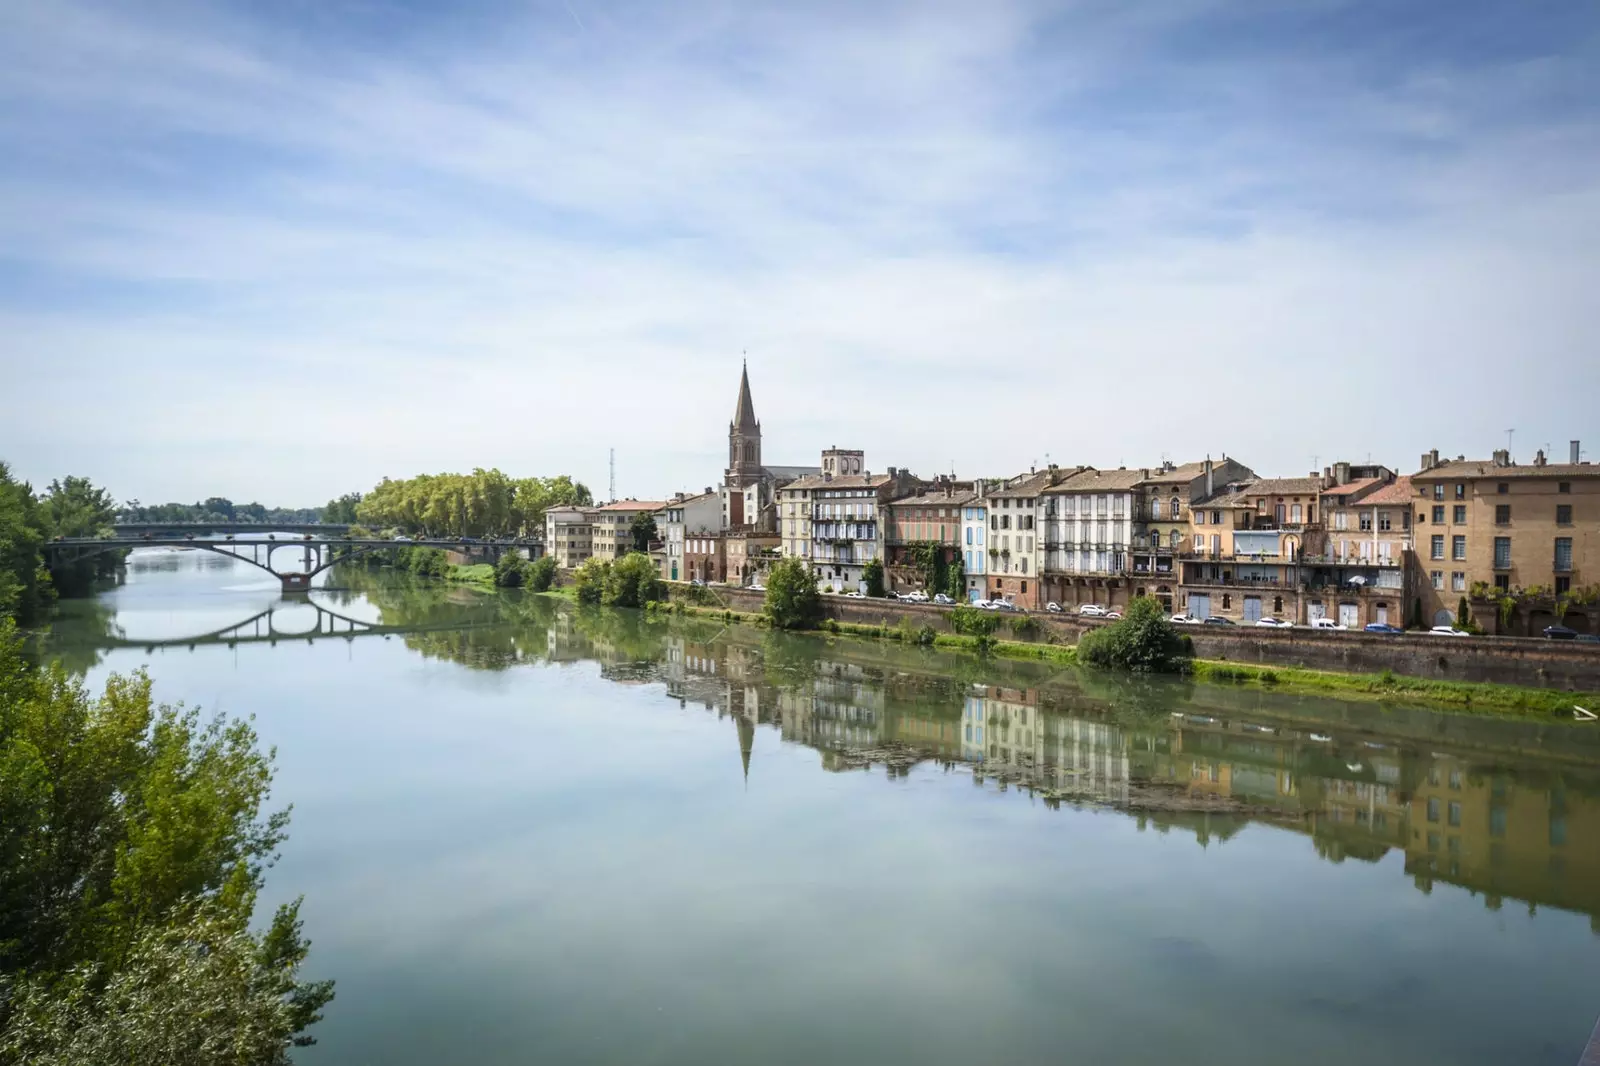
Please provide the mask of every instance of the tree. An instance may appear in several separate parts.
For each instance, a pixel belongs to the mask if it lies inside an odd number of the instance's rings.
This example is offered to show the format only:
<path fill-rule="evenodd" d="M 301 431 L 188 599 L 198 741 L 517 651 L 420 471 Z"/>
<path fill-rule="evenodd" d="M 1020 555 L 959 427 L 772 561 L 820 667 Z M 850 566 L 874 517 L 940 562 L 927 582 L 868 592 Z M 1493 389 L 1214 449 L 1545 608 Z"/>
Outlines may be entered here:
<path fill-rule="evenodd" d="M 781 560 L 772 567 L 766 582 L 765 613 L 773 626 L 784 629 L 814 629 L 821 619 L 822 611 L 821 598 L 814 579 L 800 559 L 790 557 Z"/>
<path fill-rule="evenodd" d="M 526 580 L 528 589 L 537 592 L 543 592 L 548 590 L 553 583 L 557 567 L 554 557 L 548 555 L 544 555 L 530 563 Z"/>
<path fill-rule="evenodd" d="M 13 618 L 25 624 L 36 621 L 55 599 L 55 592 L 43 563 L 42 547 L 48 538 L 48 518 L 35 500 L 30 484 L 12 479 L 8 465 L 0 460 L 0 619 Z"/>
<path fill-rule="evenodd" d="M 958 603 L 964 602 L 966 594 L 966 577 L 963 559 L 959 552 L 945 573 L 945 587 L 941 590 L 953 600 Z"/>
<path fill-rule="evenodd" d="M 602 601 L 610 574 L 611 562 L 597 557 L 591 557 L 583 562 L 574 572 L 573 579 L 574 595 L 579 603 L 588 604 L 598 604 Z"/>
<path fill-rule="evenodd" d="M 496 586 L 512 588 L 521 587 L 527 583 L 529 565 L 515 549 L 504 551 L 496 562 L 494 569 L 493 581 Z"/>
<path fill-rule="evenodd" d="M 632 551 L 640 553 L 648 553 L 651 543 L 657 539 L 658 534 L 657 527 L 654 517 L 648 513 L 641 512 L 636 514 L 630 523 L 629 529 L 632 543 Z"/>
<path fill-rule="evenodd" d="M 297 904 L 281 909 L 259 937 L 247 931 L 265 871 L 285 837 L 288 813 L 261 814 L 272 779 L 271 756 L 262 754 L 249 723 L 153 704 L 148 676 L 113 676 L 96 700 L 57 664 L 41 671 L 27 667 L 12 623 L 0 620 L 0 985 L 15 984 L 16 995 L 0 999 L 0 1062 L 113 1062 L 276 1063 L 332 997 L 331 986 L 294 979 L 309 946 L 301 934 Z M 238 1012 L 184 991 L 213 985 L 203 972 L 192 974 L 196 984 L 159 991 L 174 953 L 206 946 L 249 956 L 251 995 L 279 1001 L 270 1030 L 280 1056 L 148 1058 L 108 1055 L 125 1025 L 128 1040 L 163 1039 L 161 1032 L 204 1034 L 203 1047 L 253 1046 L 257 1035 Z M 211 935 L 219 929 L 238 939 L 230 946 Z"/>
<path fill-rule="evenodd" d="M 606 605 L 624 607 L 641 607 L 650 602 L 665 600 L 665 587 L 647 554 L 631 552 L 612 564 L 605 580 L 602 600 Z"/>
<path fill-rule="evenodd" d="M 1127 609 L 1122 619 L 1084 634 L 1077 644 L 1077 654 L 1081 660 L 1092 665 L 1122 669 L 1140 673 L 1171 673 L 1187 671 L 1188 657 L 1182 639 L 1167 620 L 1158 602 L 1152 597 L 1136 597 Z"/>
<path fill-rule="evenodd" d="M 329 501 L 322 510 L 322 520 L 327 523 L 348 525 L 357 522 L 357 509 L 363 498 L 361 493 L 351 492 Z"/>
<path fill-rule="evenodd" d="M 1457 624 L 1459 628 L 1466 629 L 1471 623 L 1470 607 L 1466 597 L 1462 596 L 1459 600 L 1457 615 Z"/>
<path fill-rule="evenodd" d="M 887 593 L 885 583 L 884 568 L 882 562 L 877 559 L 872 559 L 865 566 L 863 572 L 863 578 L 866 588 L 866 596 L 881 598 L 886 597 Z"/>
<path fill-rule="evenodd" d="M 53 481 L 40 501 L 52 536 L 74 538 L 92 538 L 110 532 L 115 520 L 115 502 L 105 490 L 94 487 L 87 478 L 69 476 L 63 480 Z M 88 594 L 97 578 L 111 575 L 122 564 L 126 552 L 116 551 L 99 553 L 70 561 L 52 560 L 50 575 L 56 590 L 62 595 L 79 596 Z"/>

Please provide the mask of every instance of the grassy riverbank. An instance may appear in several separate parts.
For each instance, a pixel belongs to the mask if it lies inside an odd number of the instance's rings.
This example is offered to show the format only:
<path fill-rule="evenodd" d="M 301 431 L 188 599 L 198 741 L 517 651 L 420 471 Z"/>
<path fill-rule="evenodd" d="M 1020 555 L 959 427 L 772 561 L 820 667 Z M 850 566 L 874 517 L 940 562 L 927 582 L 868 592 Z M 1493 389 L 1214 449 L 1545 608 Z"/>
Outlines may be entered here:
<path fill-rule="evenodd" d="M 1320 694 L 1358 700 L 1398 702 L 1463 713 L 1553 721 L 1572 720 L 1574 704 L 1600 713 L 1600 695 L 1482 683 L 1427 680 L 1391 674 L 1346 674 L 1292 667 L 1272 667 L 1208 660 L 1193 660 L 1190 667 L 1195 680 L 1220 685 L 1246 686 L 1288 693 Z M 940 633 L 927 626 L 915 627 L 907 620 L 894 627 L 827 620 L 815 632 L 821 635 L 886 641 L 1010 659 L 1038 661 L 1065 666 L 1079 666 L 1076 647 L 1071 646 Z M 764 627 L 768 624 L 761 614 L 679 603 L 656 607 L 660 612 L 718 619 L 730 623 Z M 551 590 L 551 594 L 570 596 L 570 589 Z"/>

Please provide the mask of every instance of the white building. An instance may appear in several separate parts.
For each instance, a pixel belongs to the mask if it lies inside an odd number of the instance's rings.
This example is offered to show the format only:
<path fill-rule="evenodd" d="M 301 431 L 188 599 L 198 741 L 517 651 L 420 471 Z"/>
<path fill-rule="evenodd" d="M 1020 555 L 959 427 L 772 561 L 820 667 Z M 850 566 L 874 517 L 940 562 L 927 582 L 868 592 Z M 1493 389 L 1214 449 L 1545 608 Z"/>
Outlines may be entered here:
<path fill-rule="evenodd" d="M 565 507 L 549 508 L 545 514 L 545 549 L 560 569 L 574 569 L 593 554 L 593 523 L 596 512 L 592 509 Z"/>
<path fill-rule="evenodd" d="M 723 503 L 720 494 L 708 487 L 701 494 L 689 495 L 677 492 L 657 514 L 658 535 L 663 544 L 659 570 L 661 578 L 672 581 L 688 580 L 684 558 L 686 537 L 696 535 L 716 535 L 720 530 Z"/>
<path fill-rule="evenodd" d="M 974 602 L 985 597 L 987 593 L 987 529 L 988 517 L 986 491 L 986 483 L 980 480 L 975 485 L 975 498 L 968 500 L 961 510 L 961 539 L 964 567 L 967 578 L 967 599 Z"/>

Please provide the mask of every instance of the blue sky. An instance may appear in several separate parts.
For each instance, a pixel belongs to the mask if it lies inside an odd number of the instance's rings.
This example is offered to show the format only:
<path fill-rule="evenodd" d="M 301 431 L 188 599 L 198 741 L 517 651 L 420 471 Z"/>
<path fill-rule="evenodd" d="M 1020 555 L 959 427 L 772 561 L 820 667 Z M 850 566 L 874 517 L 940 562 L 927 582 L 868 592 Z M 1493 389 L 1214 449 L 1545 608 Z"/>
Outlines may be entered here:
<path fill-rule="evenodd" d="M 741 352 L 747 350 L 768 462 L 809 462 L 827 445 L 865 447 L 869 466 L 995 475 L 1045 461 L 1138 466 L 1225 452 L 1273 475 L 1367 455 L 1409 471 L 1426 448 L 1486 456 L 1514 426 L 1516 453 L 1578 437 L 1600 446 L 1600 10 L 1594 4 L 1155 0 L 1143 3 L 470 3 L 7 0 L 0 8 L 0 392 L 33 398 L 4 406 L 0 451 L 27 478 L 85 473 L 126 499 L 233 497 L 304 505 L 391 475 L 495 465 L 517 474 L 571 473 L 604 490 L 607 447 L 617 448 L 619 494 L 646 497 L 719 479 Z"/>

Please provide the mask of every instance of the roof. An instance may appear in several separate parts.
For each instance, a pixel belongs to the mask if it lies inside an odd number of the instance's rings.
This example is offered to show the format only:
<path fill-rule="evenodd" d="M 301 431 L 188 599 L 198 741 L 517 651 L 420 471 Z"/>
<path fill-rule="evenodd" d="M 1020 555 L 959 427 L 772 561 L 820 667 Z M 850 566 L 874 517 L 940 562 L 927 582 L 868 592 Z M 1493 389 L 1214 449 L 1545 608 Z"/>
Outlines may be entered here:
<path fill-rule="evenodd" d="M 958 489 L 948 496 L 943 493 L 942 488 L 936 487 L 924 492 L 888 501 L 887 505 L 893 507 L 959 507 L 973 502 L 979 499 L 976 492 L 969 489 Z"/>
<path fill-rule="evenodd" d="M 775 466 L 769 465 L 762 467 L 763 472 L 775 480 L 796 479 L 815 474 L 820 474 L 821 470 L 820 466 Z"/>
<path fill-rule="evenodd" d="M 986 494 L 989 498 L 1035 496 L 1050 486 L 1051 470 L 1047 469 L 1018 475 L 1006 484 L 991 490 Z M 1058 467 L 1056 473 L 1058 477 L 1064 476 Z"/>
<path fill-rule="evenodd" d="M 1534 477 L 1540 478 L 1600 477 L 1600 466 L 1594 463 L 1533 465 L 1525 464 L 1496 465 L 1492 460 L 1442 460 L 1438 465 L 1410 476 L 1415 480 L 1488 478 L 1503 480 Z"/>
<path fill-rule="evenodd" d="M 1409 476 L 1401 476 L 1382 488 L 1359 501 L 1364 504 L 1408 504 L 1414 497 L 1415 491 Z"/>
<path fill-rule="evenodd" d="M 815 488 L 838 489 L 874 489 L 892 480 L 887 474 L 873 475 L 837 475 L 826 478 L 820 474 L 811 474 L 800 478 L 784 487 L 792 489 L 811 489 Z"/>
<path fill-rule="evenodd" d="M 1316 495 L 1323 491 L 1323 480 L 1319 477 L 1302 477 L 1298 478 L 1263 478 L 1240 487 L 1240 494 L 1252 496 Z"/>
<path fill-rule="evenodd" d="M 1366 501 L 1361 495 L 1388 484 L 1385 478 L 1366 478 L 1356 480 L 1340 485 L 1336 485 L 1323 490 L 1323 496 L 1341 496 L 1361 499 L 1361 503 Z"/>
<path fill-rule="evenodd" d="M 621 500 L 606 504 L 592 510 L 603 512 L 634 511 L 655 511 L 665 508 L 669 504 L 664 501 Z"/>
<path fill-rule="evenodd" d="M 1087 469 L 1067 478 L 1056 485 L 1048 487 L 1046 491 L 1053 493 L 1102 492 L 1130 490 L 1146 480 L 1147 470 L 1122 468 L 1115 470 L 1103 470 Z"/>
<path fill-rule="evenodd" d="M 749 387 L 747 365 L 742 367 L 740 384 L 733 424 L 735 428 L 742 429 L 754 430 L 758 425 L 755 415 Z"/>
<path fill-rule="evenodd" d="M 1198 461 L 1179 465 L 1170 470 L 1158 468 L 1152 471 L 1146 480 L 1152 483 L 1186 483 L 1205 475 L 1205 461 Z"/>

